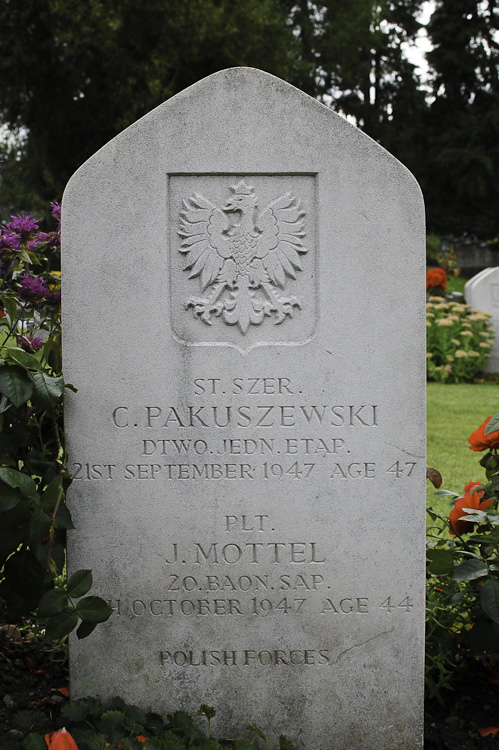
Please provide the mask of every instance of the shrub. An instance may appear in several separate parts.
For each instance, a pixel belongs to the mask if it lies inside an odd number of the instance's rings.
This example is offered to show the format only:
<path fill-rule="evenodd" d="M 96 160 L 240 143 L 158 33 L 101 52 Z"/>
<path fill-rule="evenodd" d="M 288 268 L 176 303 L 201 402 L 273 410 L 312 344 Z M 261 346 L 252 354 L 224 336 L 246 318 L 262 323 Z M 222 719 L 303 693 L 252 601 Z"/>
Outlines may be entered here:
<path fill-rule="evenodd" d="M 112 613 L 109 606 L 97 597 L 83 597 L 92 586 L 91 571 L 77 571 L 66 583 L 65 576 L 66 529 L 73 528 L 65 493 L 71 479 L 66 469 L 66 450 L 63 423 L 63 397 L 65 386 L 62 376 L 61 360 L 60 274 L 57 269 L 60 250 L 60 227 L 49 233 L 40 232 L 36 220 L 24 215 L 17 215 L 0 228 L 0 585 L 0 595 L 6 602 L 11 616 L 19 616 L 34 612 L 43 620 L 48 637 L 61 638 L 78 625 L 78 635 L 83 638 Z M 53 204 L 53 215 L 59 223 L 60 206 Z"/>
<path fill-rule="evenodd" d="M 114 748 L 126 750 L 181 750 L 185 748 L 204 750 L 222 750 L 227 747 L 236 750 L 256 750 L 261 740 L 266 747 L 276 745 L 255 725 L 248 726 L 246 733 L 253 736 L 247 740 L 216 740 L 211 737 L 211 720 L 216 716 L 216 709 L 203 703 L 196 714 L 207 722 L 207 732 L 200 729 L 190 714 L 180 710 L 168 715 L 165 721 L 158 715 L 128 704 L 118 697 L 113 697 L 106 707 L 97 698 L 89 697 L 68 702 L 60 712 L 67 728 L 47 732 L 51 724 L 38 712 L 20 711 L 14 717 L 16 736 L 8 736 L 6 750 L 69 750 L 104 750 Z M 285 735 L 279 735 L 278 750 L 299 750 Z"/>
<path fill-rule="evenodd" d="M 494 341 L 494 332 L 491 327 L 490 315 L 473 309 L 468 305 L 459 302 L 447 301 L 439 297 L 429 297 L 426 307 L 427 327 L 427 379 L 441 382 L 456 383 L 471 382 L 485 365 Z"/>
<path fill-rule="evenodd" d="M 461 497 L 455 493 L 443 490 L 436 494 L 450 496 L 453 506 L 447 518 L 429 508 L 428 512 L 434 524 L 428 533 L 427 570 L 428 585 L 427 618 L 427 685 L 431 696 L 438 696 L 442 687 L 448 686 L 448 679 L 458 650 L 463 654 L 468 650 L 477 656 L 499 652 L 499 411 L 492 418 L 488 418 L 469 438 L 471 449 L 485 454 L 479 462 L 485 471 L 485 482 L 468 482 Z"/>

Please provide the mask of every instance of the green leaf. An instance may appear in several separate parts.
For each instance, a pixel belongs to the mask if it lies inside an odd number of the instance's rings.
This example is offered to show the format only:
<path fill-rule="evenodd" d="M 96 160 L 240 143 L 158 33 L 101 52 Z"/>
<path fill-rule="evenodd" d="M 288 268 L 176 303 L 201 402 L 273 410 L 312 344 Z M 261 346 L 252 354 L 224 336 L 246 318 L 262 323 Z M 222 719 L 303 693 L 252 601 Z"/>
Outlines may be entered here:
<path fill-rule="evenodd" d="M 198 709 L 197 714 L 201 716 L 205 716 L 209 721 L 216 715 L 216 709 L 206 704 L 201 704 L 200 708 Z"/>
<path fill-rule="evenodd" d="M 42 592 L 45 571 L 33 554 L 28 550 L 22 548 L 8 559 L 5 565 L 5 574 L 7 582 L 14 592 L 18 594 L 28 602 L 37 601 Z"/>
<path fill-rule="evenodd" d="M 13 347 L 6 350 L 6 356 L 11 360 L 17 364 L 28 370 L 41 370 L 41 365 L 39 361 L 36 357 L 20 348 Z"/>
<path fill-rule="evenodd" d="M 47 746 L 43 737 L 39 734 L 30 733 L 23 741 L 22 748 L 24 750 L 46 750 Z"/>
<path fill-rule="evenodd" d="M 88 742 L 88 750 L 106 750 L 109 746 L 108 740 L 105 734 L 99 733 L 101 734 L 96 734 L 91 737 Z"/>
<path fill-rule="evenodd" d="M 97 729 L 106 734 L 111 742 L 118 742 L 120 739 L 124 731 L 125 719 L 125 715 L 121 711 L 115 710 L 108 710 L 103 713 L 97 725 Z"/>
<path fill-rule="evenodd" d="M 436 548 L 434 549 L 427 550 L 427 555 L 428 565 L 427 563 L 428 572 L 433 575 L 448 575 L 454 573 L 453 553 L 449 550 Z"/>
<path fill-rule="evenodd" d="M 93 715 L 100 712 L 102 708 L 101 704 L 94 698 L 82 698 L 84 699 L 71 700 L 62 707 L 61 711 L 61 715 L 64 721 L 68 723 L 78 723 L 86 719 L 88 715 Z"/>
<path fill-rule="evenodd" d="M 56 517 L 56 527 L 63 530 L 74 529 L 75 527 L 72 520 L 70 512 L 67 506 L 61 504 L 58 509 Z"/>
<path fill-rule="evenodd" d="M 54 615 L 62 613 L 67 606 L 68 601 L 68 597 L 65 591 L 57 588 L 53 588 L 44 594 L 40 601 L 37 614 L 40 618 L 50 617 Z"/>
<path fill-rule="evenodd" d="M 17 366 L 2 366 L 0 369 L 0 392 L 5 396 L 18 408 L 25 403 L 31 398 L 33 391 L 33 384 L 24 370 Z"/>
<path fill-rule="evenodd" d="M 279 750 L 299 750 L 288 738 L 283 735 L 279 735 Z"/>
<path fill-rule="evenodd" d="M 45 632 L 47 639 L 51 640 L 60 639 L 70 633 L 78 624 L 78 615 L 74 610 L 64 609 L 62 613 L 51 617 L 46 625 L 46 630 Z"/>
<path fill-rule="evenodd" d="M 13 297 L 9 297 L 3 296 L 2 299 L 3 305 L 12 325 L 14 321 L 18 316 L 18 305 L 17 300 Z"/>
<path fill-rule="evenodd" d="M 10 467 L 1 466 L 0 469 L 0 480 L 10 487 L 15 488 L 19 488 L 23 496 L 29 498 L 33 498 L 36 492 L 36 485 L 33 479 L 26 474 Z"/>
<path fill-rule="evenodd" d="M 29 534 L 31 543 L 35 543 L 40 542 L 48 536 L 52 525 L 52 518 L 40 508 L 35 508 L 32 514 L 29 525 Z"/>
<path fill-rule="evenodd" d="M 30 375 L 33 385 L 33 393 L 31 399 L 35 406 L 43 410 L 52 410 L 57 404 L 64 391 L 64 383 L 62 377 L 52 377 L 43 372 L 30 373 Z"/>
<path fill-rule="evenodd" d="M 112 609 L 102 598 L 95 596 L 90 596 L 79 601 L 76 608 L 79 617 L 84 621 L 97 623 L 106 621 L 112 615 Z"/>
<path fill-rule="evenodd" d="M 438 497 L 448 496 L 452 496 L 457 498 L 461 496 L 458 493 L 447 490 L 439 490 L 432 494 Z"/>
<path fill-rule="evenodd" d="M 6 397 L 2 395 L 0 399 L 0 414 L 4 413 L 10 409 L 12 405 Z"/>
<path fill-rule="evenodd" d="M 84 622 L 82 621 L 78 627 L 76 632 L 78 639 L 84 639 L 93 632 L 98 623 L 94 622 Z"/>
<path fill-rule="evenodd" d="M 499 540 L 497 531 L 493 532 L 492 531 L 488 534 L 476 534 L 471 536 L 467 539 L 468 544 L 497 544 L 498 540 Z"/>
<path fill-rule="evenodd" d="M 475 559 L 469 559 L 459 565 L 455 569 L 454 580 L 466 581 L 467 580 L 475 580 L 487 575 L 489 571 L 487 566 L 483 561 Z"/>
<path fill-rule="evenodd" d="M 41 494 L 40 500 L 42 505 L 45 507 L 49 507 L 51 510 L 55 508 L 57 502 L 63 494 L 63 491 L 61 487 L 61 480 L 60 475 L 57 475 L 45 488 Z"/>
<path fill-rule="evenodd" d="M 469 633 L 469 639 L 472 650 L 476 654 L 493 653 L 499 650 L 499 625 L 492 621 L 483 619 L 475 622 Z"/>
<path fill-rule="evenodd" d="M 491 434 L 491 433 L 499 430 L 499 411 L 492 416 L 492 417 L 487 425 L 485 429 L 485 435 L 487 435 Z"/>
<path fill-rule="evenodd" d="M 21 494 L 18 489 L 13 488 L 0 483 L 0 512 L 5 512 L 10 510 L 18 505 L 21 499 Z"/>
<path fill-rule="evenodd" d="M 92 585 L 92 570 L 77 570 L 70 578 L 68 582 L 68 593 L 71 598 L 78 598 L 85 595 L 90 589 Z"/>
<path fill-rule="evenodd" d="M 254 733 L 255 738 L 257 737 L 266 742 L 267 738 L 265 734 L 259 728 L 259 727 L 253 724 L 248 726 L 248 729 Z"/>
<path fill-rule="evenodd" d="M 484 611 L 495 623 L 499 623 L 499 581 L 492 579 L 486 581 L 481 591 L 480 600 L 481 607 Z"/>
<path fill-rule="evenodd" d="M 28 710 L 21 710 L 16 712 L 12 718 L 13 727 L 20 730 L 25 734 L 35 731 L 41 732 L 44 731 L 48 731 L 47 727 L 50 725 L 50 721 L 46 715 L 42 711 Z"/>

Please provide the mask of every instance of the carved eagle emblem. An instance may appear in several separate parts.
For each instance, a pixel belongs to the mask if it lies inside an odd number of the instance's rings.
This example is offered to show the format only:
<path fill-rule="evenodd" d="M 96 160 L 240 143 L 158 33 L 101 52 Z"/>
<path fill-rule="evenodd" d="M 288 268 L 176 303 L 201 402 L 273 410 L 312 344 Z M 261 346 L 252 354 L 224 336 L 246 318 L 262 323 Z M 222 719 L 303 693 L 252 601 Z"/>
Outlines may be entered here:
<path fill-rule="evenodd" d="M 305 214 L 298 199 L 289 191 L 273 200 L 259 213 L 255 189 L 243 180 L 230 187 L 230 196 L 224 206 L 218 207 L 198 192 L 182 202 L 179 235 L 181 239 L 180 251 L 185 257 L 184 269 L 191 279 L 199 278 L 202 292 L 207 296 L 189 297 L 185 307 L 206 324 L 211 325 L 213 316 L 220 317 L 226 324 L 237 327 L 244 336 L 252 325 L 259 326 L 266 317 L 273 317 L 275 324 L 280 324 L 288 317 L 293 317 L 294 308 L 301 308 L 300 300 L 295 296 L 284 296 L 281 292 L 285 287 L 287 278 L 296 279 L 297 272 L 302 270 L 301 257 L 307 250 L 303 243 Z"/>

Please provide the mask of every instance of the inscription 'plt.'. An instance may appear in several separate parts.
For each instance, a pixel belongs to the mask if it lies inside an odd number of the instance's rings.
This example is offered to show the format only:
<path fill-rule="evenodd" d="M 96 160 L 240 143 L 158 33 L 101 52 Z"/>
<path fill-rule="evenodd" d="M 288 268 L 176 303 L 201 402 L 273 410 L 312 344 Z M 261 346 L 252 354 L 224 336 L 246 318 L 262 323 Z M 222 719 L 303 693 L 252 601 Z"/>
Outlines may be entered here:
<path fill-rule="evenodd" d="M 212 286 L 211 293 L 205 297 L 190 297 L 185 306 L 192 310 L 195 316 L 210 326 L 212 316 L 221 317 L 226 324 L 236 326 L 243 335 L 253 326 L 261 325 L 266 317 L 274 316 L 276 325 L 293 316 L 294 308 L 301 308 L 300 300 L 295 296 L 284 297 L 278 294 L 278 288 L 283 289 L 288 277 L 296 280 L 296 272 L 302 270 L 300 255 L 308 251 L 303 245 L 305 214 L 298 199 L 290 191 L 278 197 L 257 215 L 257 198 L 254 188 L 242 180 L 229 188 L 232 194 L 225 205 L 219 208 L 198 192 L 182 202 L 183 209 L 180 215 L 180 250 L 186 257 L 185 270 L 189 271 L 189 278 L 199 277 L 203 292 Z M 266 296 L 256 294 L 261 289 Z"/>

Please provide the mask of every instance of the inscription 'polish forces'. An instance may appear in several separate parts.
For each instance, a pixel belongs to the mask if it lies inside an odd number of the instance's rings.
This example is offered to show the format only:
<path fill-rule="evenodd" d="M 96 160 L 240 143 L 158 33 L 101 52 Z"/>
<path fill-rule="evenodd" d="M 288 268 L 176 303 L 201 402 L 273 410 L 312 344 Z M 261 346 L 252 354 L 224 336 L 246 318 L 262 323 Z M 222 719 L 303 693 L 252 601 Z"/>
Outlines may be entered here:
<path fill-rule="evenodd" d="M 293 317 L 294 308 L 301 308 L 301 302 L 297 296 L 281 297 L 277 291 L 284 288 L 287 276 L 296 280 L 296 272 L 302 270 L 300 255 L 308 251 L 303 245 L 305 213 L 296 197 L 290 191 L 274 199 L 260 214 L 256 214 L 258 202 L 254 188 L 243 180 L 229 188 L 232 194 L 224 206 L 219 208 L 201 194 L 196 193 L 182 202 L 183 210 L 180 215 L 180 251 L 186 258 L 184 270 L 189 271 L 189 278 L 199 277 L 202 291 L 212 287 L 207 297 L 190 297 L 186 303 L 186 309 L 192 309 L 194 316 L 207 325 L 212 325 L 212 316 L 219 317 L 228 325 L 236 326 L 244 336 L 251 326 L 260 326 L 266 317 L 275 317 L 275 324 L 280 324 L 288 317 Z M 256 295 L 260 288 L 266 296 Z"/>

